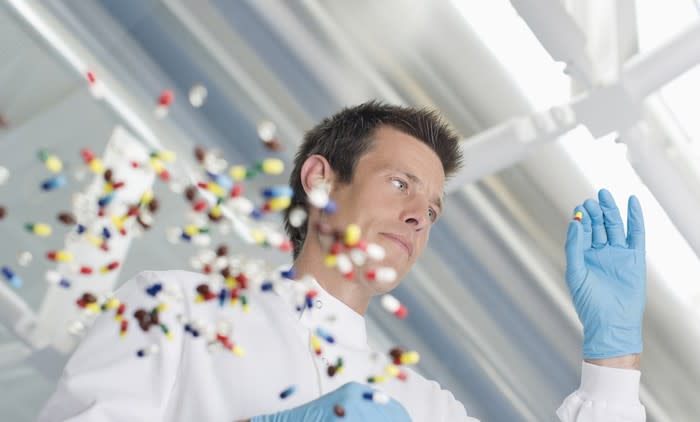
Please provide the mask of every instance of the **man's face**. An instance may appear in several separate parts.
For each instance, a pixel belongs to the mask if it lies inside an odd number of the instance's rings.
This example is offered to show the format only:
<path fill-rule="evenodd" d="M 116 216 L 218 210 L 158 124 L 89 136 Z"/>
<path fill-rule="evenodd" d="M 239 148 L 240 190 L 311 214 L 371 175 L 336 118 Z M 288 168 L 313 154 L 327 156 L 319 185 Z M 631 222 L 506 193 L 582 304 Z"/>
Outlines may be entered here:
<path fill-rule="evenodd" d="M 357 161 L 352 182 L 346 185 L 332 186 L 331 197 L 337 204 L 338 211 L 329 218 L 332 227 L 345 227 L 351 223 L 358 224 L 362 230 L 362 237 L 365 241 L 376 243 L 385 248 L 386 256 L 381 266 L 390 266 L 397 270 L 398 277 L 394 283 L 372 283 L 375 293 L 387 292 L 397 286 L 415 261 L 421 254 L 428 240 L 430 228 L 440 214 L 445 177 L 441 161 L 435 152 L 423 142 L 391 127 L 382 127 L 375 131 L 373 146 Z"/>

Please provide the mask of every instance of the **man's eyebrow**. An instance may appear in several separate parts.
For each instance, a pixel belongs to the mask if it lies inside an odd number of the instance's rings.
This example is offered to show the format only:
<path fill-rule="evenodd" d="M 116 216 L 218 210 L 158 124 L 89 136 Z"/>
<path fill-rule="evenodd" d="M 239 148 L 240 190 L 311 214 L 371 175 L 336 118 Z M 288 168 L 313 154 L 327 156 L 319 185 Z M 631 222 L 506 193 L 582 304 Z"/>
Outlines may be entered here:
<path fill-rule="evenodd" d="M 421 185 L 423 184 L 423 181 L 415 175 L 409 172 L 401 170 L 396 170 L 401 173 L 412 182 Z M 443 208 L 443 201 L 442 196 L 438 196 L 432 199 L 432 200 L 437 206 L 441 211 Z"/>

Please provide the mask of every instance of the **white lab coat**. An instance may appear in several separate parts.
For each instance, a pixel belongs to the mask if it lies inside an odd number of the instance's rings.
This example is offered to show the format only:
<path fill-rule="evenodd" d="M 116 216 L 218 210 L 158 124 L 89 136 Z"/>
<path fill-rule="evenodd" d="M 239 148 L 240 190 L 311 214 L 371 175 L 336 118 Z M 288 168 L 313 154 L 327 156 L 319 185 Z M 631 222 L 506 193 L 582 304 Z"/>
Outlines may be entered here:
<path fill-rule="evenodd" d="M 366 382 L 368 377 L 383 374 L 388 361 L 386 354 L 373 352 L 368 348 L 364 318 L 315 284 L 319 294 L 314 300 L 315 306 L 298 313 L 294 290 L 291 281 L 282 283 L 274 292 L 252 291 L 248 294 L 250 312 L 244 313 L 241 306 L 220 306 L 217 300 L 195 304 L 196 286 L 206 280 L 202 274 L 182 271 L 142 272 L 118 289 L 117 297 L 127 304 L 126 317 L 130 319 L 130 329 L 125 337 L 118 337 L 119 327 L 111 313 L 100 316 L 69 360 L 55 392 L 39 415 L 39 422 L 60 421 L 192 421 L 231 422 L 298 406 L 329 392 L 350 381 Z M 644 409 L 638 401 L 639 372 L 598 367 L 584 363 L 581 387 L 567 398 L 557 412 L 562 421 L 593 422 L 620 420 L 636 422 L 645 420 Z M 451 393 L 406 367 L 408 378 L 405 382 L 390 376 L 386 381 L 372 385 L 400 402 L 414 421 L 475 422 Z M 155 283 L 163 283 L 180 290 L 185 300 L 171 302 L 171 308 L 160 314 L 160 320 L 170 327 L 174 337 L 169 341 L 156 326 L 145 333 L 131 317 L 137 308 L 151 309 L 162 301 L 145 293 L 145 289 Z M 194 338 L 176 319 L 179 314 L 182 321 L 200 320 L 214 323 L 224 319 L 232 324 L 232 340 L 245 350 L 243 357 L 219 347 L 209 350 L 203 335 Z M 310 336 L 319 326 L 335 336 L 333 345 L 321 339 L 322 354 L 317 357 L 310 345 Z M 154 343 L 160 345 L 160 353 L 138 358 L 135 352 Z M 326 367 L 336 363 L 338 356 L 344 360 L 344 370 L 330 378 Z M 296 386 L 296 391 L 284 400 L 279 394 L 292 384 Z"/>

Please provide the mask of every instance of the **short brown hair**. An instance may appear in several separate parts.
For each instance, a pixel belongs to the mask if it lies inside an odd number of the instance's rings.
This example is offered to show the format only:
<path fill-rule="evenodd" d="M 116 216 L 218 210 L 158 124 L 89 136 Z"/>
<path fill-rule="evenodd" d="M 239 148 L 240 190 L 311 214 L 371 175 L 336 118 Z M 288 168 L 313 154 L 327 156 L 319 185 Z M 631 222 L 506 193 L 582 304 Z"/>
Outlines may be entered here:
<path fill-rule="evenodd" d="M 308 211 L 306 203 L 306 194 L 301 183 L 301 168 L 308 157 L 315 154 L 325 157 L 336 174 L 341 183 L 351 183 L 356 164 L 363 154 L 367 152 L 372 145 L 374 131 L 383 126 L 389 126 L 426 143 L 440 158 L 446 178 L 453 174 L 462 166 L 462 158 L 457 135 L 435 110 L 424 108 L 420 109 L 387 104 L 376 101 L 370 101 L 353 107 L 346 108 L 330 117 L 324 119 L 305 134 L 304 139 L 295 156 L 294 167 L 290 176 L 290 185 L 293 190 L 293 198 L 290 206 L 284 213 L 285 228 L 294 247 L 294 260 L 298 256 L 304 243 L 308 227 L 306 222 L 299 227 L 291 226 L 288 213 L 296 206 L 301 206 Z"/>

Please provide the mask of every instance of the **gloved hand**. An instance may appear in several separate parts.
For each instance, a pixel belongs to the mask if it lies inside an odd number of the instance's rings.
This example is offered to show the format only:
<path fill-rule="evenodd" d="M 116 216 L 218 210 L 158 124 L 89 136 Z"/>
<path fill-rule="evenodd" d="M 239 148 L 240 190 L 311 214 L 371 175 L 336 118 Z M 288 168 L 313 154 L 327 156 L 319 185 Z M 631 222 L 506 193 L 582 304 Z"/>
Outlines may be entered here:
<path fill-rule="evenodd" d="M 639 202 L 635 196 L 629 197 L 627 227 L 628 233 L 626 237 L 621 216 L 610 192 L 602 188 L 598 193 L 599 202 L 589 199 L 575 208 L 574 213 L 580 213 L 581 222 L 574 220 L 569 224 L 565 249 L 567 262 L 566 281 L 584 331 L 583 355 L 585 359 L 600 359 L 642 353 L 642 321 L 646 298 L 645 238 L 643 216 Z"/>
<path fill-rule="evenodd" d="M 389 398 L 385 404 L 362 396 L 366 393 L 379 394 L 370 387 L 356 382 L 350 382 L 329 393 L 301 406 L 274 414 L 252 418 L 250 422 L 319 422 L 332 421 L 337 422 L 341 420 L 348 422 L 363 421 L 406 421 L 410 422 L 410 418 L 403 406 L 396 401 Z M 342 416 L 338 415 L 342 412 Z"/>

